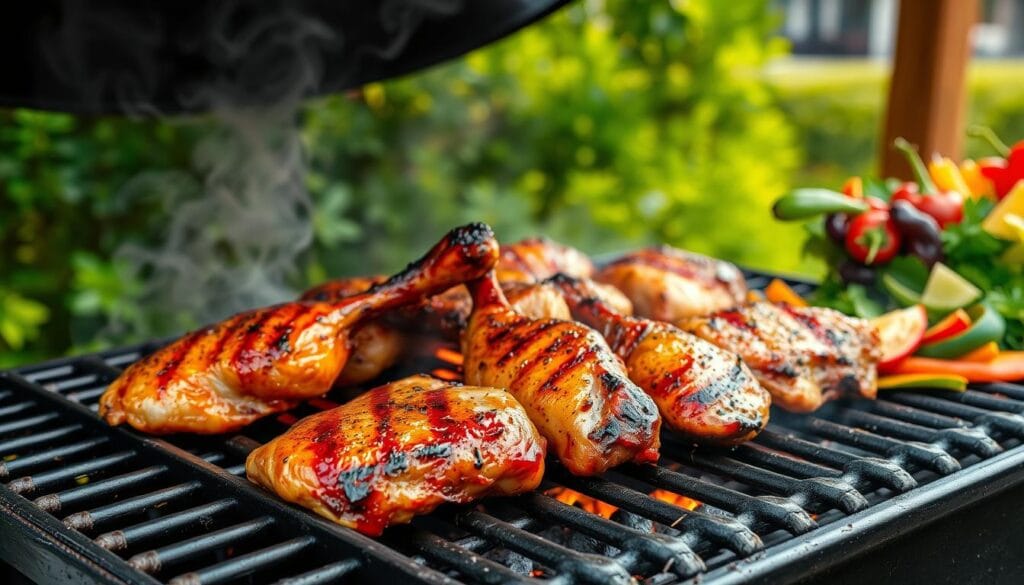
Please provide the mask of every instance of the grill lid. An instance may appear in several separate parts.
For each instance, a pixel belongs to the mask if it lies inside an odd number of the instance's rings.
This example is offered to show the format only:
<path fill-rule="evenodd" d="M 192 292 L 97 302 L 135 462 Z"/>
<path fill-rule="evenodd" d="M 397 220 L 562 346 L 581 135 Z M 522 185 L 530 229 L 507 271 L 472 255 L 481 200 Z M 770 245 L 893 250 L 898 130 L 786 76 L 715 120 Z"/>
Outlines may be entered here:
<path fill-rule="evenodd" d="M 494 41 L 548 14 L 569 0 L 237 0 L 232 2 L 137 0 L 40 0 L 10 4 L 0 22 L 0 53 L 14 56 L 0 80 L 0 104 L 87 113 L 175 113 L 276 102 L 352 88 L 426 67 Z"/>

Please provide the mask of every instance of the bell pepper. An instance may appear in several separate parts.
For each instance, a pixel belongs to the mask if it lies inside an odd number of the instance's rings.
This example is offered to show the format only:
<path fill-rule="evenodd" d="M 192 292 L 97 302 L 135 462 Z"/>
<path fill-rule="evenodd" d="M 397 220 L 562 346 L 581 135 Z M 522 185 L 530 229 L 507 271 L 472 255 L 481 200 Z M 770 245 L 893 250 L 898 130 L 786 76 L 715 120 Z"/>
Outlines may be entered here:
<path fill-rule="evenodd" d="M 971 319 L 967 312 L 962 309 L 958 309 L 951 313 L 926 331 L 922 340 L 923 344 L 934 343 L 966 331 L 971 326 Z"/>
<path fill-rule="evenodd" d="M 960 171 L 963 178 L 968 187 L 970 196 L 976 199 L 984 197 L 994 198 L 995 196 L 993 185 L 991 181 L 981 173 L 981 167 L 975 160 L 967 159 L 962 162 L 960 166 Z"/>
<path fill-rule="evenodd" d="M 904 183 L 892 196 L 891 203 L 901 200 L 906 200 L 920 210 L 930 215 L 944 228 L 951 224 L 959 223 L 963 218 L 963 211 L 964 195 L 958 191 L 950 190 L 940 191 L 930 177 L 919 154 L 907 141 L 898 137 L 894 144 L 906 157 L 915 174 L 918 183 Z"/>
<path fill-rule="evenodd" d="M 880 377 L 877 384 L 880 390 L 893 389 L 926 388 L 940 389 L 956 391 L 965 391 L 968 381 L 967 377 L 951 374 L 900 374 Z"/>
<path fill-rule="evenodd" d="M 1012 147 L 1007 147 L 990 128 L 978 127 L 973 127 L 968 130 L 968 135 L 985 139 L 998 154 L 1000 158 L 990 158 L 982 159 L 979 163 L 981 174 L 992 182 L 997 198 L 1001 199 L 1009 193 L 1019 181 L 1024 180 L 1024 140 L 1018 142 Z"/>
<path fill-rule="evenodd" d="M 934 155 L 928 165 L 928 171 L 936 186 L 939 190 L 946 191 L 955 191 L 965 195 L 970 195 L 971 191 L 964 178 L 959 168 L 951 158 Z"/>
<path fill-rule="evenodd" d="M 898 254 L 902 243 L 901 237 L 887 211 L 873 209 L 857 216 L 850 221 L 845 240 L 845 247 L 850 256 L 856 261 L 866 265 L 883 264 L 888 262 Z"/>
<path fill-rule="evenodd" d="M 964 361 L 981 362 L 989 362 L 996 358 L 1000 353 L 1000 349 L 997 342 L 991 341 L 959 358 Z"/>
<path fill-rule="evenodd" d="M 862 178 L 858 176 L 852 176 L 843 185 L 840 191 L 849 197 L 860 199 L 864 197 L 863 184 Z"/>
<path fill-rule="evenodd" d="M 988 362 L 983 362 L 960 360 L 950 360 L 913 356 L 909 357 L 890 368 L 890 372 L 897 374 L 949 374 L 962 376 L 973 382 L 1014 382 L 1024 380 L 1024 351 L 1004 351 L 992 360 Z"/>
<path fill-rule="evenodd" d="M 933 343 L 922 345 L 916 353 L 920 356 L 938 358 L 959 358 L 991 341 L 996 341 L 1002 338 L 1005 332 L 1005 322 L 1001 315 L 993 309 L 983 304 L 978 304 L 968 310 L 973 322 L 970 328 L 959 334 Z"/>
<path fill-rule="evenodd" d="M 765 288 L 765 295 L 768 300 L 774 303 L 784 303 L 794 307 L 808 307 L 808 302 L 804 299 L 783 281 L 777 278 L 771 281 L 769 285 Z"/>

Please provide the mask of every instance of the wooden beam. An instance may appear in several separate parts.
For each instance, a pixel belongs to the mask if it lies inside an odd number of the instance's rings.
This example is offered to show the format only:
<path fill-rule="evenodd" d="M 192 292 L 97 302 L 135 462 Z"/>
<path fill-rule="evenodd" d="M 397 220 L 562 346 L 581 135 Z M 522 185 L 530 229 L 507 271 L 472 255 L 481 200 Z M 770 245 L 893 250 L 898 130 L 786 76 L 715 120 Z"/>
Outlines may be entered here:
<path fill-rule="evenodd" d="M 896 46 L 885 128 L 881 148 L 881 175 L 909 179 L 912 173 L 901 155 L 892 148 L 893 139 L 900 136 L 917 145 L 926 160 L 934 152 L 957 158 L 961 155 L 964 133 L 964 113 L 966 97 L 966 72 L 970 54 L 970 31 L 979 16 L 979 0 L 900 0 Z"/>

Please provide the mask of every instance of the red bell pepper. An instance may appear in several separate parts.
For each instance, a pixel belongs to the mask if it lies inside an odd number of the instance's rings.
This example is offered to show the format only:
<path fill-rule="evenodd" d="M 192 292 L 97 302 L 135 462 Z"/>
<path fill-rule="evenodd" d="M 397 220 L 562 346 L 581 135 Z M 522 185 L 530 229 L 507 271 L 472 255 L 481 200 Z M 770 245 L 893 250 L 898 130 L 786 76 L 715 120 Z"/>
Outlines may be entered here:
<path fill-rule="evenodd" d="M 1006 146 L 991 129 L 982 127 L 971 127 L 968 132 L 970 136 L 983 138 L 988 142 L 1000 157 L 985 158 L 978 162 L 981 174 L 992 182 L 996 194 L 999 199 L 1004 198 L 1014 187 L 1018 181 L 1024 180 L 1024 141 L 1017 142 L 1012 148 Z"/>
<path fill-rule="evenodd" d="M 894 374 L 951 374 L 964 376 L 973 382 L 1012 382 L 1024 380 L 1024 351 L 1003 351 L 990 361 L 985 362 L 961 360 L 950 360 L 912 356 L 891 367 L 887 371 Z"/>
<path fill-rule="evenodd" d="M 962 221 L 963 217 L 964 195 L 956 191 L 940 191 L 933 182 L 920 156 L 914 147 L 902 138 L 898 138 L 895 143 L 896 148 L 903 152 L 912 168 L 918 183 L 904 183 L 892 196 L 891 203 L 901 200 L 907 201 L 918 209 L 934 218 L 942 228 Z"/>
<path fill-rule="evenodd" d="M 846 250 L 853 259 L 865 265 L 882 264 L 886 263 L 898 254 L 902 243 L 901 237 L 891 219 L 888 211 L 872 209 L 857 216 L 850 221 L 846 236 L 845 243 Z"/>
<path fill-rule="evenodd" d="M 967 330 L 971 324 L 971 319 L 967 312 L 962 309 L 958 309 L 953 312 L 927 330 L 922 341 L 923 344 L 934 343 L 951 337 Z"/>

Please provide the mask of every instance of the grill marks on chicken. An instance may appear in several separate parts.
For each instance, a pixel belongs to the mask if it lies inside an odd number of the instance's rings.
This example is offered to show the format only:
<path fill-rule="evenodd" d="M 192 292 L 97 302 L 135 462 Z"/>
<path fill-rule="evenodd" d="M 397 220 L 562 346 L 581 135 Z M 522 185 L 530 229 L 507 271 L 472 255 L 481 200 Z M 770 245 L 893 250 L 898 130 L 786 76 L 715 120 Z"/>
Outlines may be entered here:
<path fill-rule="evenodd" d="M 755 373 L 761 383 L 772 395 L 774 403 L 794 412 L 811 412 L 828 400 L 846 394 L 874 398 L 877 391 L 876 365 L 880 358 L 877 334 L 867 321 L 850 317 L 826 308 L 796 308 L 764 302 L 759 302 L 706 316 L 681 320 L 680 327 L 719 346 L 738 353 Z"/>
<path fill-rule="evenodd" d="M 249 479 L 273 491 L 286 501 L 296 503 L 340 524 L 376 537 L 390 524 L 408 522 L 414 515 L 428 513 L 444 502 L 463 503 L 488 495 L 510 495 L 532 490 L 540 483 L 544 469 L 545 443 L 523 409 L 507 392 L 498 389 L 455 385 L 425 376 L 414 376 L 373 389 L 343 406 L 304 418 L 283 435 L 254 450 L 247 459 L 246 469 Z"/>
<path fill-rule="evenodd" d="M 100 413 L 112 426 L 126 422 L 137 429 L 152 433 L 188 432 L 217 433 L 237 429 L 265 415 L 290 408 L 296 401 L 327 393 L 349 360 L 349 340 L 354 328 L 388 310 L 444 290 L 468 278 L 488 272 L 497 259 L 498 247 L 491 230 L 484 224 L 473 224 L 453 230 L 419 261 L 370 291 L 334 302 L 293 302 L 238 314 L 214 326 L 193 332 L 133 365 L 108 387 L 100 402 Z"/>
<path fill-rule="evenodd" d="M 619 314 L 593 294 L 593 285 L 587 281 L 559 275 L 549 281 L 560 288 L 576 319 L 600 331 L 617 355 L 623 359 L 631 379 L 654 399 L 668 427 L 697 441 L 724 444 L 735 444 L 754 438 L 768 423 L 771 396 L 758 383 L 751 372 L 738 356 L 666 323 Z"/>
<path fill-rule="evenodd" d="M 715 311 L 734 307 L 745 302 L 747 287 L 741 272 L 731 263 L 663 245 L 639 250 L 625 255 L 609 263 L 596 274 L 595 280 L 612 285 L 624 293 L 632 303 L 636 315 L 672 323 L 682 318 L 708 314 Z"/>
<path fill-rule="evenodd" d="M 660 419 L 654 402 L 628 378 L 623 365 L 596 331 L 575 322 L 553 319 L 531 319 L 513 311 L 504 298 L 493 274 L 470 284 L 475 306 L 463 339 L 465 379 L 468 383 L 506 388 L 522 404 L 541 433 L 566 467 L 576 475 L 594 475 L 627 461 L 652 462 L 658 458 Z"/>

